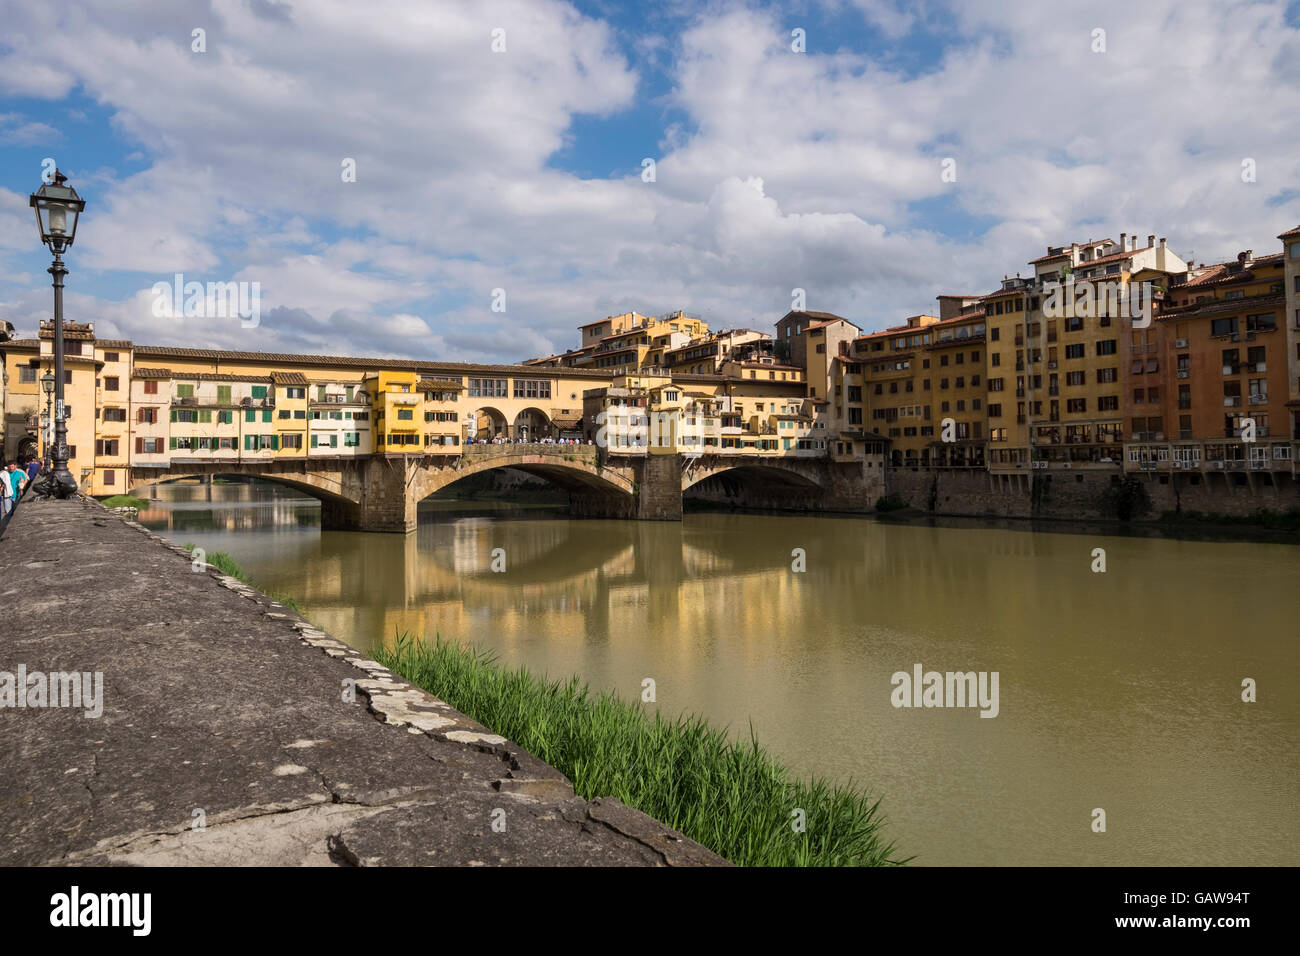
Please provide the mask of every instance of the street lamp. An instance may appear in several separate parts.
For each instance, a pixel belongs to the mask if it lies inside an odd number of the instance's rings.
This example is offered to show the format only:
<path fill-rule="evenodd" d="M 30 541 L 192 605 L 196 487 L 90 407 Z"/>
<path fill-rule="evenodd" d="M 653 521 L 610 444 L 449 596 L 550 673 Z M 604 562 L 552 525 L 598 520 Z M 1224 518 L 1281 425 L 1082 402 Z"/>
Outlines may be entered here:
<path fill-rule="evenodd" d="M 49 471 L 51 460 L 51 440 L 45 431 L 46 427 L 52 428 L 53 418 L 51 405 L 55 386 L 55 378 L 53 372 L 47 369 L 46 373 L 41 378 L 41 384 L 47 398 L 47 406 L 45 420 L 42 430 L 43 461 L 42 467 Z"/>
<path fill-rule="evenodd" d="M 42 242 L 49 247 L 53 255 L 53 265 L 47 270 L 53 277 L 54 299 L 54 438 L 51 469 L 43 475 L 34 492 L 43 497 L 68 498 L 77 492 L 77 483 L 69 471 L 64 404 L 63 279 L 67 272 L 62 260 L 62 253 L 73 244 L 77 223 L 85 204 L 72 187 L 65 185 L 68 178 L 56 169 L 51 183 L 45 183 L 30 198 L 29 205 L 35 209 Z"/>

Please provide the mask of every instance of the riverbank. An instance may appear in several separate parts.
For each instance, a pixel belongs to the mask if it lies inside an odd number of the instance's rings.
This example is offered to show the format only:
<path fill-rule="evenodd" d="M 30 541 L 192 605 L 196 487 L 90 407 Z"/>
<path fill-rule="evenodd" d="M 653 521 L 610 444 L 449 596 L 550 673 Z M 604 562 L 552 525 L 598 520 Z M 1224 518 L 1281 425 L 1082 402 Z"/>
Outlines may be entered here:
<path fill-rule="evenodd" d="M 84 500 L 24 502 L 0 547 L 0 602 L 23 622 L 0 638 L 0 672 L 25 674 L 23 707 L 0 697 L 0 730 L 10 755 L 0 785 L 0 863 L 23 865 L 723 865 L 723 859 L 619 801 L 578 798 L 567 778 L 517 745 L 404 680 L 259 592 L 142 527 Z"/>
<path fill-rule="evenodd" d="M 523 746 L 568 776 L 581 796 L 609 795 L 663 822 L 739 865 L 785 866 L 886 865 L 904 862 L 884 838 L 879 804 L 851 788 L 797 780 L 761 747 L 752 733 L 748 742 L 735 741 L 697 716 L 648 717 L 643 709 L 610 693 L 595 694 L 576 677 L 566 682 L 541 680 L 523 668 L 510 671 L 497 667 L 492 655 L 443 641 L 416 641 L 408 635 L 374 654 L 380 663 Z"/>
<path fill-rule="evenodd" d="M 577 794 L 587 798 L 612 797 L 653 817 L 738 865 L 784 866 L 887 865 L 902 863 L 893 845 L 884 841 L 879 803 L 854 790 L 817 780 L 802 782 L 769 756 L 752 735 L 748 744 L 738 743 L 697 716 L 685 715 L 670 721 L 608 693 L 596 695 L 575 676 L 567 682 L 546 681 L 521 668 L 509 672 L 498 667 L 492 654 L 438 639 L 431 644 L 403 634 L 392 647 L 378 646 L 374 660 L 540 758 L 570 779 Z M 238 580 L 252 584 L 249 574 L 225 551 L 205 555 L 208 563 Z M 301 613 L 293 599 L 275 594 L 275 599 Z"/>

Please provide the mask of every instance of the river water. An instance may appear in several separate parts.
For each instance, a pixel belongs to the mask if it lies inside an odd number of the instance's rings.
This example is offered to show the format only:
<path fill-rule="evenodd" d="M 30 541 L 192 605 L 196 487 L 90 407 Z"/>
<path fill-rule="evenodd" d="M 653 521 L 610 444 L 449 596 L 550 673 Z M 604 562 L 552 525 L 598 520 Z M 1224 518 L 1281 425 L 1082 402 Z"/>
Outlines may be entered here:
<path fill-rule="evenodd" d="M 261 588 L 292 595 L 314 622 L 363 651 L 404 631 L 465 641 L 494 650 L 503 663 L 588 682 L 639 701 L 645 678 L 653 679 L 660 710 L 699 712 L 743 735 L 751 724 L 768 749 L 799 773 L 854 783 L 882 799 L 889 837 L 917 864 L 1075 865 L 1300 864 L 1300 649 L 1298 645 L 1300 547 L 1289 543 L 1139 537 L 1082 529 L 1040 531 L 966 521 L 945 526 L 817 516 L 690 514 L 681 523 L 569 520 L 562 509 L 425 501 L 418 531 L 408 536 L 320 531 L 317 503 L 270 484 L 161 485 L 142 522 L 180 541 L 231 553 Z M 891 677 L 920 664 L 925 671 L 998 672 L 998 714 L 986 719 L 973 707 L 893 707 Z M 1257 702 L 1242 702 L 1245 678 L 1257 681 Z M 1105 811 L 1105 832 L 1094 832 L 1095 809 Z M 1105 552 L 1106 572 L 1093 572 L 1098 547 Z"/>

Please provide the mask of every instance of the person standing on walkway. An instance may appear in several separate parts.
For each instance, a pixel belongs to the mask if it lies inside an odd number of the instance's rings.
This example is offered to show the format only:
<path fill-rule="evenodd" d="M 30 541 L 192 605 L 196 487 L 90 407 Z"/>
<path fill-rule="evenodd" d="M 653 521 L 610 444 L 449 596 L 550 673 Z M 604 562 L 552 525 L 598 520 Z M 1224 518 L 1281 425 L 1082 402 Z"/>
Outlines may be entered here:
<path fill-rule="evenodd" d="M 25 472 L 17 468 L 16 463 L 11 462 L 7 465 L 9 474 L 5 476 L 11 485 L 12 495 L 12 508 L 16 508 L 23 489 L 27 482 L 27 477 Z"/>
<path fill-rule="evenodd" d="M 12 488 L 8 474 L 8 464 L 2 469 L 0 469 L 0 520 L 9 514 L 13 506 Z"/>
<path fill-rule="evenodd" d="M 34 457 L 29 461 L 26 469 L 29 481 L 34 480 L 37 476 L 41 467 L 39 459 Z"/>

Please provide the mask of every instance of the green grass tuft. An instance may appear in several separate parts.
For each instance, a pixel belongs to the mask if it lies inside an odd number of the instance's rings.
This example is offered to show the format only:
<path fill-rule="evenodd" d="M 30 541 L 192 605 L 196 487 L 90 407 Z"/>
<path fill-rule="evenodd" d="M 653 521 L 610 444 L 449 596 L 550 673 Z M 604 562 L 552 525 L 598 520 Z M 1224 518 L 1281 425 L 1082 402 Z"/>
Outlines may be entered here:
<path fill-rule="evenodd" d="M 100 502 L 107 508 L 130 507 L 141 509 L 148 507 L 150 501 L 129 495 L 115 495 L 104 499 Z"/>
<path fill-rule="evenodd" d="M 237 561 L 224 551 L 213 551 L 210 555 L 205 555 L 207 563 L 221 572 L 255 587 L 253 580 Z M 299 614 L 303 614 L 302 605 L 286 594 L 274 593 L 266 591 L 262 592 L 273 601 L 278 601 L 286 607 Z M 194 542 L 186 541 L 181 547 L 190 552 L 194 551 Z"/>
<path fill-rule="evenodd" d="M 509 671 L 496 666 L 494 655 L 438 639 L 432 644 L 401 634 L 392 648 L 377 648 L 374 659 L 563 772 L 586 800 L 609 795 L 655 818 L 739 865 L 791 866 L 890 865 L 908 862 L 896 858 L 893 844 L 884 842 L 879 804 L 850 787 L 837 786 L 820 779 L 797 781 L 760 746 L 751 729 L 748 740 L 736 741 L 695 715 L 668 719 L 608 693 L 595 694 L 575 677 L 567 682 L 549 682 L 522 669 Z M 796 833 L 791 824 L 796 808 L 806 812 L 806 831 Z"/>

